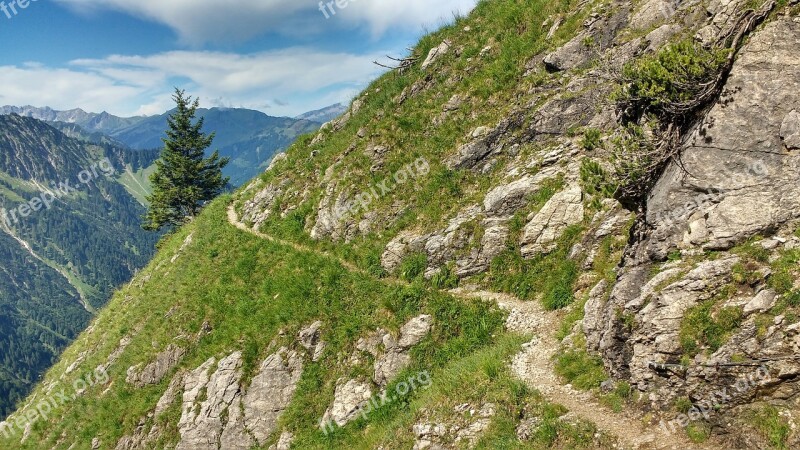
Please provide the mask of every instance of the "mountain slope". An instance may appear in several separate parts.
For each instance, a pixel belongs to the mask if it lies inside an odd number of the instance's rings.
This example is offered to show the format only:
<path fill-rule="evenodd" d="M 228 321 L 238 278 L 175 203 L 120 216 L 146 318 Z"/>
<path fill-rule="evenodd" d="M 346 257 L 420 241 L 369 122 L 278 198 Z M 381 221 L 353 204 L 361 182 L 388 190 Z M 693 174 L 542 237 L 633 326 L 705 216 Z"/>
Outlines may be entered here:
<path fill-rule="evenodd" d="M 215 200 L 196 221 L 167 239 L 150 266 L 121 291 L 48 374 L 28 402 L 5 423 L 9 445 L 25 448 L 58 447 L 215 449 L 284 448 L 796 448 L 800 443 L 797 430 L 800 369 L 796 356 L 800 309 L 800 210 L 796 163 L 800 146 L 800 5 L 793 1 L 690 3 L 671 9 L 663 2 L 563 2 L 497 0 L 480 2 L 470 15 L 422 39 L 403 66 L 373 82 L 342 115 L 316 134 L 300 138 L 269 170 L 233 195 Z M 68 396 L 42 418 L 32 419 L 37 404 L 65 388 Z"/>
<path fill-rule="evenodd" d="M 37 379 L 86 325 L 95 310 L 105 303 L 113 289 L 125 281 L 150 258 L 156 237 L 139 230 L 139 217 L 145 210 L 116 179 L 117 171 L 129 167 L 149 166 L 157 155 L 153 152 L 137 153 L 125 149 L 90 145 L 71 139 L 40 121 L 11 115 L 0 117 L 0 213 L 0 238 L 3 242 L 2 278 L 0 282 L 2 332 L 0 338 L 3 351 L 0 373 L 2 384 L 0 413 L 6 414 L 20 398 L 24 397 Z"/>

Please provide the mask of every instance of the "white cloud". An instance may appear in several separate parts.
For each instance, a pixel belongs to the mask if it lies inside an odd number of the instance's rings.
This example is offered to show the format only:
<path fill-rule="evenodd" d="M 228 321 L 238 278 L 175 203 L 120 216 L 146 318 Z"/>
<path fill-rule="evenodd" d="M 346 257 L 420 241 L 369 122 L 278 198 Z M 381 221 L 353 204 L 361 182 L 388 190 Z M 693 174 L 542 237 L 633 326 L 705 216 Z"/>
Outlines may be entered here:
<path fill-rule="evenodd" d="M 68 69 L 46 67 L 39 64 L 0 67 L 0 77 L 4 87 L 0 100 L 4 104 L 48 106 L 58 109 L 66 109 L 78 106 L 91 111 L 105 110 L 121 115 L 162 113 L 171 107 L 171 91 L 173 84 L 185 88 L 192 96 L 199 96 L 204 106 L 228 106 L 258 109 L 273 115 L 296 115 L 327 104 L 328 99 L 347 100 L 345 93 L 355 93 L 381 72 L 372 62 L 385 52 L 362 55 L 326 52 L 307 48 L 294 47 L 280 50 L 244 55 L 230 53 L 197 51 L 174 51 L 145 56 L 113 55 L 103 59 L 85 59 L 73 61 Z"/>
<path fill-rule="evenodd" d="M 243 41 L 271 31 L 291 35 L 301 32 L 306 34 L 315 32 L 330 31 L 331 27 L 356 25 L 368 27 L 374 36 L 379 36 L 391 27 L 419 28 L 421 24 L 433 25 L 441 19 L 449 19 L 454 11 L 469 12 L 478 0 L 339 0 L 340 4 L 347 5 L 343 8 L 332 5 L 338 14 L 326 20 L 319 8 L 319 2 L 314 0 L 135 0 L 55 0 L 78 11 L 86 12 L 107 9 L 119 11 L 167 25 L 178 33 L 185 43 L 199 44 L 210 42 L 222 42 Z"/>

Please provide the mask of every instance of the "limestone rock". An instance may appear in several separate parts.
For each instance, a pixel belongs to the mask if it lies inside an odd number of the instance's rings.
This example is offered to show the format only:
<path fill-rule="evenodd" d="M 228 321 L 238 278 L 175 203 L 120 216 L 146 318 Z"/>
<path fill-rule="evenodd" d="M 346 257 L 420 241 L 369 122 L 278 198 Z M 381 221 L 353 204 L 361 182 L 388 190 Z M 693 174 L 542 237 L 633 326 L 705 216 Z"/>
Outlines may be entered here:
<path fill-rule="evenodd" d="M 173 403 L 177 397 L 178 392 L 183 388 L 185 374 L 181 372 L 174 376 L 164 394 L 160 398 L 157 403 L 154 412 L 154 416 L 157 418 L 167 410 Z"/>
<path fill-rule="evenodd" d="M 401 335 L 397 345 L 402 349 L 407 349 L 417 344 L 428 335 L 431 329 L 433 321 L 432 317 L 429 315 L 421 315 L 412 319 L 402 327 L 400 331 Z"/>
<path fill-rule="evenodd" d="M 760 292 L 750 301 L 746 304 L 743 311 L 746 316 L 755 312 L 765 312 L 772 308 L 776 304 L 777 295 L 775 291 L 770 289 L 765 289 Z"/>
<path fill-rule="evenodd" d="M 796 110 L 792 110 L 784 119 L 781 125 L 780 131 L 780 135 L 787 149 L 792 150 L 800 150 L 800 113 Z"/>
<path fill-rule="evenodd" d="M 582 202 L 582 192 L 579 186 L 572 186 L 556 195 L 545 204 L 541 211 L 529 218 L 530 222 L 526 225 L 521 242 L 521 249 L 524 257 L 529 258 L 539 253 L 547 253 L 555 249 L 558 240 L 565 229 L 582 221 L 584 217 L 584 208 Z"/>
<path fill-rule="evenodd" d="M 390 381 L 395 378 L 398 373 L 407 367 L 411 361 L 409 350 L 420 342 L 429 334 L 432 327 L 433 320 L 430 315 L 421 315 L 412 319 L 401 328 L 399 340 L 395 340 L 389 333 L 384 332 L 379 334 L 385 350 L 383 354 L 378 356 L 377 346 L 373 347 L 376 357 L 374 368 L 373 381 L 380 386 L 385 386 Z M 370 345 L 365 345 L 366 350 L 370 350 Z M 364 340 L 365 344 L 369 341 Z"/>
<path fill-rule="evenodd" d="M 367 383 L 356 380 L 350 380 L 345 382 L 341 378 L 337 383 L 334 396 L 334 401 L 323 417 L 322 424 L 335 423 L 339 426 L 343 426 L 355 418 L 370 399 L 372 396 L 372 391 L 371 386 Z"/>
<path fill-rule="evenodd" d="M 210 369 L 214 367 L 215 358 L 211 358 L 197 369 L 186 376 L 184 387 L 182 415 L 178 424 L 181 439 L 175 450 L 214 450 L 218 449 L 223 430 L 222 413 L 229 409 L 240 390 L 239 385 L 239 380 L 241 376 L 241 352 L 236 352 L 219 361 L 213 374 L 209 375 Z M 206 399 L 197 405 L 202 391 L 206 392 Z"/>
<path fill-rule="evenodd" d="M 592 16 L 587 23 L 588 27 L 560 48 L 544 57 L 543 62 L 548 71 L 563 71 L 581 67 L 594 58 L 598 50 L 604 50 L 610 47 L 616 34 L 627 25 L 628 11 L 623 8 L 611 17 Z"/>
<path fill-rule="evenodd" d="M 278 442 L 270 447 L 269 450 L 289 450 L 294 439 L 294 435 L 290 432 L 286 431 L 280 435 Z"/>
<path fill-rule="evenodd" d="M 789 20 L 776 20 L 765 25 L 763 30 L 755 34 L 741 52 L 724 89 L 731 94 L 725 102 L 715 105 L 691 137 L 682 153 L 680 166 L 673 164 L 665 172 L 648 197 L 647 222 L 655 228 L 643 245 L 646 253 L 654 259 L 664 259 L 672 251 L 681 246 L 699 246 L 706 250 L 727 250 L 757 235 L 769 236 L 783 224 L 800 216 L 800 166 L 782 154 L 787 136 L 792 137 L 787 119 L 800 109 L 800 24 Z"/>
<path fill-rule="evenodd" d="M 282 348 L 265 359 L 243 398 L 242 403 L 244 414 L 244 420 L 247 430 L 254 436 L 258 443 L 263 444 L 274 430 L 280 416 L 292 400 L 302 373 L 303 363 L 300 355 L 285 348 Z"/>
<path fill-rule="evenodd" d="M 323 324 L 320 320 L 312 324 L 308 327 L 300 331 L 298 337 L 299 343 L 306 349 L 311 351 L 312 361 L 317 362 L 321 356 L 326 344 L 325 342 L 320 340 L 321 334 L 321 328 Z"/>
<path fill-rule="evenodd" d="M 126 382 L 141 387 L 160 383 L 164 376 L 178 364 L 186 353 L 186 349 L 170 344 L 165 350 L 157 355 L 154 361 L 150 363 L 139 372 L 135 366 L 128 369 L 127 374 Z"/>
<path fill-rule="evenodd" d="M 667 0 L 648 0 L 641 3 L 640 8 L 632 15 L 630 23 L 630 27 L 635 29 L 644 30 L 648 29 L 657 24 L 671 17 L 675 12 L 675 1 Z"/>
<path fill-rule="evenodd" d="M 556 177 L 560 171 L 560 168 L 554 167 L 548 167 L 534 175 L 526 175 L 510 183 L 496 187 L 487 193 L 483 204 L 486 215 L 494 216 L 511 215 L 515 211 L 523 206 L 525 201 L 526 196 L 533 193 L 540 188 L 542 182 L 550 178 Z"/>
<path fill-rule="evenodd" d="M 445 40 L 438 46 L 431 49 L 428 55 L 422 64 L 420 69 L 425 70 L 438 59 L 442 56 L 448 53 L 452 45 L 452 42 L 448 40 Z"/>

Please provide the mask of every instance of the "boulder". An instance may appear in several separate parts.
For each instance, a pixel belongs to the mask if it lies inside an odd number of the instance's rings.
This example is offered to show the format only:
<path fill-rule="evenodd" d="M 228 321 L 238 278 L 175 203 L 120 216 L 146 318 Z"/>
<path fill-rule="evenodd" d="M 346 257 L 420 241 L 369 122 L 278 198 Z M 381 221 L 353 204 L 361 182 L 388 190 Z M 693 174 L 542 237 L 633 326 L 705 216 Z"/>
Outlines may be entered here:
<path fill-rule="evenodd" d="M 165 350 L 157 355 L 155 359 L 140 371 L 137 370 L 137 365 L 128 369 L 127 374 L 126 382 L 140 388 L 148 385 L 152 385 L 160 383 L 164 376 L 178 364 L 186 353 L 186 349 L 170 344 Z"/>
<path fill-rule="evenodd" d="M 355 418 L 362 410 L 372 396 L 372 390 L 369 383 L 353 380 L 345 381 L 341 378 L 337 383 L 334 396 L 334 402 L 328 409 L 323 417 L 322 422 L 323 429 L 328 424 L 332 422 L 339 426 L 343 426 Z"/>
<path fill-rule="evenodd" d="M 425 70 L 432 64 L 442 56 L 448 53 L 452 45 L 452 42 L 448 40 L 445 40 L 438 46 L 431 49 L 428 55 L 422 64 L 420 69 Z"/>
<path fill-rule="evenodd" d="M 770 289 L 766 289 L 761 291 L 751 300 L 745 305 L 743 311 L 746 316 L 755 312 L 765 312 L 771 309 L 776 304 L 777 295 L 775 291 Z"/>
<path fill-rule="evenodd" d="M 558 240 L 566 228 L 581 222 L 584 217 L 584 207 L 582 201 L 582 192 L 580 186 L 574 185 L 552 197 L 538 213 L 529 218 L 529 223 L 525 226 L 521 243 L 521 250 L 524 257 L 530 258 L 540 253 L 547 253 L 556 248 Z"/>

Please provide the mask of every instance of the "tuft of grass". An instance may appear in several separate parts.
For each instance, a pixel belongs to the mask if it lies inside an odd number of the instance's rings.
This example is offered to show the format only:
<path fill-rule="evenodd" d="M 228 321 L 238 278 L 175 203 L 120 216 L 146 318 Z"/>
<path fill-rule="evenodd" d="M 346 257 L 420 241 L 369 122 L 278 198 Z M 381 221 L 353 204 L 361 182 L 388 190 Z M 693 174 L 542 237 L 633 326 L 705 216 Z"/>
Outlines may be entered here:
<path fill-rule="evenodd" d="M 709 425 L 703 422 L 692 422 L 687 425 L 686 430 L 687 437 L 694 443 L 702 443 L 708 440 L 711 435 L 711 429 Z"/>
<path fill-rule="evenodd" d="M 586 128 L 583 137 L 580 143 L 581 147 L 587 151 L 591 151 L 599 147 L 601 143 L 602 134 L 600 130 L 595 128 Z"/>
<path fill-rule="evenodd" d="M 413 253 L 404 258 L 399 268 L 399 274 L 401 278 L 409 282 L 414 280 L 421 279 L 428 265 L 427 253 Z"/>
<path fill-rule="evenodd" d="M 716 302 L 713 300 L 709 300 L 688 310 L 683 318 L 679 333 L 679 338 L 682 349 L 688 355 L 693 357 L 701 352 L 704 348 L 713 352 L 717 350 L 725 343 L 732 332 L 741 326 L 743 315 L 740 307 L 727 307 L 719 309 L 715 315 L 714 310 Z"/>
<path fill-rule="evenodd" d="M 630 384 L 626 382 L 619 382 L 613 391 L 608 394 L 604 395 L 600 398 L 601 402 L 608 406 L 613 411 L 617 413 L 621 412 L 626 406 L 634 402 L 636 398 L 636 395 Z"/>
<path fill-rule="evenodd" d="M 769 444 L 770 448 L 780 450 L 788 449 L 788 439 L 791 432 L 791 428 L 788 422 L 785 418 L 781 417 L 777 408 L 771 405 L 765 405 L 765 406 L 751 410 L 748 415 L 749 422 L 755 429 Z"/>
<path fill-rule="evenodd" d="M 599 357 L 591 355 L 584 350 L 569 350 L 559 355 L 556 360 L 555 369 L 557 374 L 561 376 L 575 387 L 584 390 L 591 390 L 599 387 L 602 382 L 608 378 L 603 365 L 602 361 Z"/>

